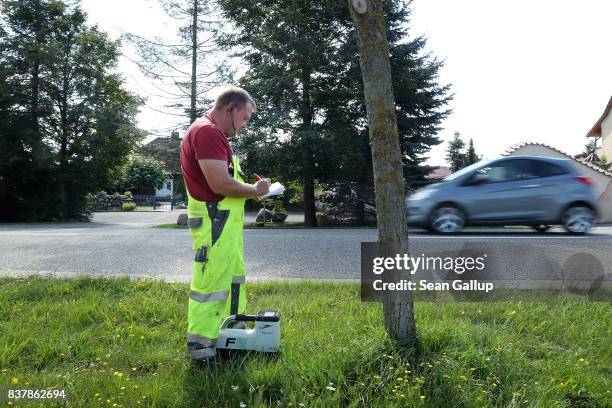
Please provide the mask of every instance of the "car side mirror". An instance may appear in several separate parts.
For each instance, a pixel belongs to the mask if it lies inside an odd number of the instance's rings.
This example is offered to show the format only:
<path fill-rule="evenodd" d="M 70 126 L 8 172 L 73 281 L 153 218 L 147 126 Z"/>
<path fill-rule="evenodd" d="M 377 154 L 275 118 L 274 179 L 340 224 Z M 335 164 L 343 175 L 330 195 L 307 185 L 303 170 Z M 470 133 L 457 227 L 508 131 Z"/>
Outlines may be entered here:
<path fill-rule="evenodd" d="M 485 183 L 489 181 L 489 177 L 485 174 L 477 173 L 467 181 L 466 185 L 480 185 Z"/>

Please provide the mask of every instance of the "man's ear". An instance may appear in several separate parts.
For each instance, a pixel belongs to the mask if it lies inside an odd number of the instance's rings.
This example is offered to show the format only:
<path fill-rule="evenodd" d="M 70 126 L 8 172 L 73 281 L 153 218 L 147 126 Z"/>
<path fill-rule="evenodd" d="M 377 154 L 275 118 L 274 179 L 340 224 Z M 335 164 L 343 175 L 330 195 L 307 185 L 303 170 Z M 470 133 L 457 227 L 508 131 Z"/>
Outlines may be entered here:
<path fill-rule="evenodd" d="M 230 113 L 233 112 L 236 107 L 236 104 L 234 103 L 230 104 L 229 103 L 227 109 Z"/>

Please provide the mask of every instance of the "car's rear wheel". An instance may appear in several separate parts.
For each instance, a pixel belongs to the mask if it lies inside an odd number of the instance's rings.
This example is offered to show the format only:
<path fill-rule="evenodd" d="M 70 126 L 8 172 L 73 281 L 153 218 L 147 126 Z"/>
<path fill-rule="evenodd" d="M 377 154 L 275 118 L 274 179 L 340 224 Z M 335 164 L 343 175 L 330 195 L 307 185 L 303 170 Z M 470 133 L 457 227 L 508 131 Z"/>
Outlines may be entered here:
<path fill-rule="evenodd" d="M 589 231 L 595 223 L 595 214 L 593 210 L 587 207 L 581 206 L 572 206 L 565 211 L 562 216 L 562 224 L 567 231 L 572 234 L 583 234 Z"/>
<path fill-rule="evenodd" d="M 531 226 L 537 231 L 540 232 L 545 232 L 551 228 L 551 225 L 541 224 L 539 225 L 535 225 Z"/>
<path fill-rule="evenodd" d="M 443 206 L 436 209 L 432 214 L 430 224 L 430 229 L 436 233 L 445 234 L 452 234 L 461 231 L 465 223 L 465 216 L 461 210 L 452 206 Z"/>

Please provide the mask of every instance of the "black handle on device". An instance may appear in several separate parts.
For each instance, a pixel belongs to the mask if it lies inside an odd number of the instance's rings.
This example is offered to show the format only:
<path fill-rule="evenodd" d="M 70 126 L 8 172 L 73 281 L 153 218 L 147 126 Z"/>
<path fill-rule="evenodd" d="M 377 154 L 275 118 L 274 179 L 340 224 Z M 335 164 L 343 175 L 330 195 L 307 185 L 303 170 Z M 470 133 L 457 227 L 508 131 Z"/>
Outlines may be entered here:
<path fill-rule="evenodd" d="M 231 286 L 231 303 L 230 314 L 235 316 L 236 314 L 237 316 L 239 301 L 240 283 L 232 283 Z"/>

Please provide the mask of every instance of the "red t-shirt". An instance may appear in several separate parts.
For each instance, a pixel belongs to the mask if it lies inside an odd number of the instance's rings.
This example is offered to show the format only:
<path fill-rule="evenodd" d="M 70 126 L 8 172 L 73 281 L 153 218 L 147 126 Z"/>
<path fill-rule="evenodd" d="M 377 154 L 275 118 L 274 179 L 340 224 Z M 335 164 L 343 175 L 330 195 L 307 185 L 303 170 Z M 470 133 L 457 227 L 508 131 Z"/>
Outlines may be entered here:
<path fill-rule="evenodd" d="M 232 171 L 229 176 L 233 177 L 232 149 L 227 139 L 222 131 L 212 120 L 208 114 L 191 124 L 182 140 L 180 152 L 181 164 L 183 176 L 187 190 L 192 197 L 200 201 L 218 201 L 223 200 L 224 196 L 214 193 L 210 187 L 199 165 L 198 160 L 208 159 L 219 160 L 225 160 L 228 164 L 228 171 Z"/>

